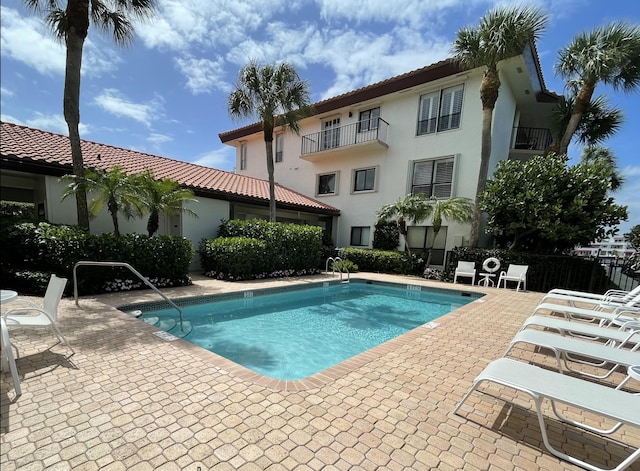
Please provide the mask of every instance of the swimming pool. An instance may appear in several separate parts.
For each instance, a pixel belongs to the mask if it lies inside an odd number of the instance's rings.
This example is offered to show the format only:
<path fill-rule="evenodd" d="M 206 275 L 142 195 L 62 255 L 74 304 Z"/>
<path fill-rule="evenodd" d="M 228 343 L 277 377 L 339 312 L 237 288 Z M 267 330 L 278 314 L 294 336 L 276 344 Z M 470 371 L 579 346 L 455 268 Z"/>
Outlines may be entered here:
<path fill-rule="evenodd" d="M 355 280 L 349 283 L 319 283 L 304 288 L 246 291 L 231 295 L 213 296 L 180 301 L 187 327 L 184 339 L 265 376 L 283 380 L 296 380 L 308 377 L 439 317 L 479 298 L 482 294 L 432 289 L 416 285 L 400 285 L 362 280 Z M 143 309 L 142 319 L 168 331 L 178 333 L 179 316 L 175 309 L 158 309 L 151 306 L 125 306 L 121 310 Z"/>

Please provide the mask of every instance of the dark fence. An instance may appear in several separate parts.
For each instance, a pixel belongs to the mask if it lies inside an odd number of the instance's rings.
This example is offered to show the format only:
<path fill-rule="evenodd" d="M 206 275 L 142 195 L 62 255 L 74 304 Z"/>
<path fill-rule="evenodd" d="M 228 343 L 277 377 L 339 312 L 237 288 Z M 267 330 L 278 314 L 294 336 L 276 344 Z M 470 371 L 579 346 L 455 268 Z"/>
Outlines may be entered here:
<path fill-rule="evenodd" d="M 555 288 L 561 288 L 599 293 L 603 293 L 609 289 L 617 289 L 630 290 L 639 284 L 640 280 L 621 274 L 620 267 L 612 266 L 605 266 L 596 260 L 568 256 L 542 255 L 512 252 L 496 249 L 473 249 L 464 247 L 455 249 L 446 253 L 445 276 L 453 278 L 453 273 L 457 264 L 458 260 L 475 261 L 478 273 L 483 272 L 482 264 L 485 259 L 491 257 L 497 257 L 501 264 L 500 271 L 506 270 L 510 263 L 529 266 L 527 274 L 527 287 L 528 291 L 546 292 Z"/>

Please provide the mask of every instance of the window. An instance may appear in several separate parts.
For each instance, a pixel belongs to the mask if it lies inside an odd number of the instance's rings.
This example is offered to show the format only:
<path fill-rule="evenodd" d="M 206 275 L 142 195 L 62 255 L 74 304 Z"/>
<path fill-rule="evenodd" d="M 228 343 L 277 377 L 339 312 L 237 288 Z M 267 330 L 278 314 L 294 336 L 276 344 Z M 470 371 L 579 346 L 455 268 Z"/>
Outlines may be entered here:
<path fill-rule="evenodd" d="M 329 174 L 318 175 L 318 180 L 317 195 L 332 195 L 337 194 L 337 187 L 338 173 L 331 173 Z"/>
<path fill-rule="evenodd" d="M 327 149 L 339 147 L 340 143 L 340 118 L 335 118 L 323 122 L 323 136 L 322 140 L 323 144 L 323 149 Z"/>
<path fill-rule="evenodd" d="M 448 88 L 421 96 L 420 103 L 417 134 L 420 135 L 460 128 L 460 122 L 463 97 L 463 85 L 457 86 Z"/>
<path fill-rule="evenodd" d="M 454 157 L 448 157 L 446 158 L 413 162 L 412 194 L 417 194 L 422 193 L 428 197 L 433 196 L 443 199 L 451 197 L 453 177 Z"/>
<path fill-rule="evenodd" d="M 282 162 L 283 160 L 283 135 L 282 133 L 278 133 L 275 137 L 275 162 Z"/>
<path fill-rule="evenodd" d="M 368 246 L 370 237 L 370 227 L 366 226 L 360 227 L 352 227 L 351 232 L 350 245 L 355 246 Z"/>
<path fill-rule="evenodd" d="M 242 143 L 241 145 L 240 152 L 240 169 L 243 170 L 247 168 L 247 147 L 246 143 Z"/>
<path fill-rule="evenodd" d="M 407 242 L 413 253 L 423 253 L 426 258 L 431 249 L 431 265 L 444 265 L 446 243 L 448 232 L 448 226 L 442 226 L 439 231 L 435 240 L 433 227 L 429 226 L 409 226 L 407 229 Z"/>
<path fill-rule="evenodd" d="M 380 115 L 380 108 L 379 107 L 360 112 L 359 116 L 358 129 L 359 133 L 379 128 L 378 127 L 378 123 Z"/>
<path fill-rule="evenodd" d="M 354 171 L 353 180 L 353 192 L 367 191 L 371 191 L 375 189 L 375 180 L 376 168 L 369 168 L 367 169 L 360 169 Z"/>

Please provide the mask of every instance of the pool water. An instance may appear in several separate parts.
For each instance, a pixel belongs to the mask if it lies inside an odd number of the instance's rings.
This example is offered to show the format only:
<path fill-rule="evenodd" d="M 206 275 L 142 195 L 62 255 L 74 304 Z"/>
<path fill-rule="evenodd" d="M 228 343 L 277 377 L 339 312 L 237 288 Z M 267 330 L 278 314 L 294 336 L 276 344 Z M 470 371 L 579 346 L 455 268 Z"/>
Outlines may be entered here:
<path fill-rule="evenodd" d="M 244 298 L 182 306 L 184 318 L 190 322 L 192 329 L 184 339 L 263 375 L 282 380 L 296 380 L 308 377 L 421 325 L 429 322 L 478 298 L 476 293 L 447 292 L 408 285 L 393 286 L 352 282 L 347 284 L 338 284 L 264 295 L 256 291 L 246 293 Z M 179 318 L 176 309 L 167 309 L 144 313 L 142 318 Z"/>

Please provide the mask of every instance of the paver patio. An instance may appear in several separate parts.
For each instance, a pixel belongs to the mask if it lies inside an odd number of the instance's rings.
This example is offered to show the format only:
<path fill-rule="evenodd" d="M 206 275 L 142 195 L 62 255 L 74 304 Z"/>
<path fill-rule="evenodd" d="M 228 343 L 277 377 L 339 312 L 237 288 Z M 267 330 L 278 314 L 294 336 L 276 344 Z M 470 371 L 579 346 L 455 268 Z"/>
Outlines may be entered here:
<path fill-rule="evenodd" d="M 506 388 L 490 387 L 495 396 L 475 393 L 462 409 L 463 418 L 451 412 L 487 363 L 503 354 L 510 340 L 543 296 L 538 293 L 447 284 L 408 277 L 358 273 L 358 277 L 483 292 L 488 295 L 437 320 L 437 328 L 422 326 L 318 376 L 314 380 L 290 383 L 267 380 L 216 355 L 181 341 L 166 341 L 153 334 L 158 329 L 117 310 L 114 306 L 144 301 L 158 301 L 158 295 L 150 291 L 81 297 L 79 307 L 66 297 L 61 304 L 61 329 L 77 352 L 69 358 L 65 346 L 57 343 L 48 329 L 39 332 L 11 331 L 11 339 L 21 355 L 17 362 L 24 394 L 16 399 L 9 373 L 2 373 L 1 391 L 0 466 L 2 470 L 191 470 L 421 470 L 581 470 L 558 459 L 545 450 L 530 399 Z M 640 431 L 624 427 L 608 441 L 564 426 L 548 416 L 553 443 L 604 467 L 613 467 L 630 451 L 627 445 L 640 446 Z M 197 277 L 191 287 L 162 290 L 171 298 L 320 281 L 325 275 L 298 279 L 227 283 Z M 535 358 L 550 366 L 555 361 L 525 348 L 516 351 L 524 359 Z M 623 376 L 617 373 L 611 381 L 619 381 Z"/>

